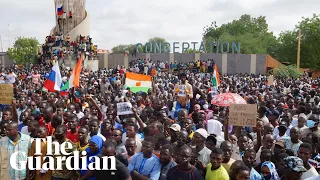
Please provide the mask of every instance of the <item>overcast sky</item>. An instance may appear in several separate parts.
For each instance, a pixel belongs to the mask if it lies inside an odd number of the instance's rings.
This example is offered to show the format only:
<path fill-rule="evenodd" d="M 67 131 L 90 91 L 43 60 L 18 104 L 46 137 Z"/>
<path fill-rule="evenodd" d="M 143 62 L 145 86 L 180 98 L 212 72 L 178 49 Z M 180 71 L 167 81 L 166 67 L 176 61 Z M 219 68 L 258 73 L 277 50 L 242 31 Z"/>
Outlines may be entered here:
<path fill-rule="evenodd" d="M 320 4 L 320 0 L 163 0 L 159 1 L 151 0 L 87 0 L 87 10 L 91 16 L 91 34 L 93 41 L 101 49 L 105 49 L 109 50 L 113 47 L 120 44 L 127 44 L 140 42 L 143 43 L 152 37 L 162 37 L 171 43 L 175 41 L 180 42 L 200 42 L 204 26 L 211 24 L 212 21 L 216 21 L 218 25 L 237 19 L 244 14 L 249 14 L 252 16 L 265 16 L 269 25 L 269 30 L 274 32 L 276 35 L 285 30 L 291 30 L 300 21 L 302 16 L 311 17 L 313 13 L 319 14 Z M 45 36 L 49 35 L 50 30 L 55 24 L 55 12 L 53 0 L 0 0 L 0 33 L 2 36 L 2 43 L 4 51 L 9 47 L 9 40 L 13 44 L 15 38 L 20 36 L 31 37 L 35 37 L 43 44 Z"/>

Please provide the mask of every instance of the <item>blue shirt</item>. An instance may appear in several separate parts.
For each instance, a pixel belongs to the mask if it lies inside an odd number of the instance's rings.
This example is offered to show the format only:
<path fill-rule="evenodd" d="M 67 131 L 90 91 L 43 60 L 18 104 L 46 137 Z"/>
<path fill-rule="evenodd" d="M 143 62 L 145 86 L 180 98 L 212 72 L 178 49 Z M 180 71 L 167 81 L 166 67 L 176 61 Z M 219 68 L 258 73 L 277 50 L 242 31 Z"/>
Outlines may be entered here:
<path fill-rule="evenodd" d="M 175 163 L 177 162 L 171 161 L 167 164 L 168 165 L 162 166 L 161 171 L 161 175 L 159 179 L 160 180 L 166 180 L 167 178 L 168 171 L 173 167 L 174 167 L 178 164 Z"/>
<path fill-rule="evenodd" d="M 123 130 L 123 128 L 122 124 L 121 124 L 116 121 L 115 122 L 114 126 L 118 129 Z"/>
<path fill-rule="evenodd" d="M 20 117 L 22 113 L 23 112 L 28 108 L 27 105 L 24 109 L 20 109 L 20 108 L 17 109 L 18 115 L 18 120 L 20 120 Z"/>
<path fill-rule="evenodd" d="M 159 158 L 155 155 L 153 153 L 151 158 L 144 158 L 142 152 L 135 154 L 132 158 L 128 166 L 128 169 L 130 173 L 134 170 L 138 172 L 139 174 L 147 176 L 152 180 L 158 180 L 160 176 L 161 168 L 161 164 Z"/>
<path fill-rule="evenodd" d="M 18 125 L 18 131 L 21 132 L 21 129 L 25 126 L 27 126 L 22 123 Z"/>
<path fill-rule="evenodd" d="M 262 180 L 261 176 L 253 167 L 250 172 L 250 180 Z"/>

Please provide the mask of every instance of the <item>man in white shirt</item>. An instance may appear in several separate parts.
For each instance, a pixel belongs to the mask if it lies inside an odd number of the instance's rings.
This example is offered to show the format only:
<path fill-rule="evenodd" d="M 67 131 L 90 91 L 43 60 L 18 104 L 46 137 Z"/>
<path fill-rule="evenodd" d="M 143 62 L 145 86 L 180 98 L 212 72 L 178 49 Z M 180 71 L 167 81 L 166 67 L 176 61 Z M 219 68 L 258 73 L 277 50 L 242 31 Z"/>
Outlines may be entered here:
<path fill-rule="evenodd" d="M 128 123 L 126 126 L 126 131 L 127 132 L 123 133 L 122 138 L 122 143 L 125 143 L 128 138 L 134 138 L 136 142 L 136 152 L 140 152 L 142 146 L 141 139 L 142 141 L 141 135 L 137 133 L 138 131 L 138 125 L 137 125 L 133 123 Z"/>
<path fill-rule="evenodd" d="M 319 176 L 318 172 L 316 170 L 313 166 L 309 164 L 309 160 L 312 156 L 312 145 L 309 143 L 304 143 L 300 145 L 298 152 L 298 157 L 302 159 L 303 161 L 304 166 L 307 170 L 307 171 L 303 173 L 301 179 L 305 179 Z"/>
<path fill-rule="evenodd" d="M 103 140 L 104 141 L 107 139 L 100 133 L 99 132 L 100 125 L 99 124 L 99 120 L 97 119 L 92 119 L 89 123 L 90 138 L 95 135 L 96 135 L 100 136 Z"/>
<path fill-rule="evenodd" d="M 264 123 L 264 125 L 268 124 L 269 122 L 268 118 L 266 116 L 266 112 L 267 110 L 265 106 L 260 106 L 258 111 L 260 120 Z"/>
<path fill-rule="evenodd" d="M 15 82 L 16 74 L 12 71 L 14 70 L 10 70 L 10 73 L 6 75 L 6 79 L 8 84 L 14 84 Z"/>

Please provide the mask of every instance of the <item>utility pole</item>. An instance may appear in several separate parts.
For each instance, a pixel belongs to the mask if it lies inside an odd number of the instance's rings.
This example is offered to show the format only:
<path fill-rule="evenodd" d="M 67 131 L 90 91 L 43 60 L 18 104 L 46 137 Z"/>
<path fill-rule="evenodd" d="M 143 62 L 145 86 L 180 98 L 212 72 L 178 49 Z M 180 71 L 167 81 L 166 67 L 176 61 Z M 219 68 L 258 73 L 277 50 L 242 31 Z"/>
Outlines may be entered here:
<path fill-rule="evenodd" d="M 1 55 L 1 64 L 0 62 L 1 66 L 4 64 L 4 53 L 2 43 L 2 37 L 0 33 L 0 37 L 1 49 L 2 54 Z"/>
<path fill-rule="evenodd" d="M 11 44 L 10 39 L 10 24 L 8 24 L 8 31 L 9 45 L 8 47 L 9 49 Z"/>
<path fill-rule="evenodd" d="M 300 48 L 301 34 L 301 30 L 299 29 L 298 39 L 298 43 L 297 58 L 297 68 L 299 71 L 300 67 Z"/>

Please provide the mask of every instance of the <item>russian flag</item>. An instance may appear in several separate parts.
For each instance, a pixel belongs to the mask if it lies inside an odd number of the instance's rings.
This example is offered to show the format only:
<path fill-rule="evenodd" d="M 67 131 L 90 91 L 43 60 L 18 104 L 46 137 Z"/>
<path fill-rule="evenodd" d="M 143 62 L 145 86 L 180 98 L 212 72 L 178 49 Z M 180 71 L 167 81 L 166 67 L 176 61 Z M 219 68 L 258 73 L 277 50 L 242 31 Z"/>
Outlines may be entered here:
<path fill-rule="evenodd" d="M 63 5 L 61 4 L 60 3 L 57 7 L 57 15 L 60 15 L 58 16 L 63 15 Z"/>
<path fill-rule="evenodd" d="M 62 82 L 62 80 L 59 68 L 59 64 L 57 61 L 53 67 L 50 73 L 48 78 L 47 79 L 44 84 L 44 86 L 47 90 L 51 92 L 60 91 L 60 87 Z"/>

